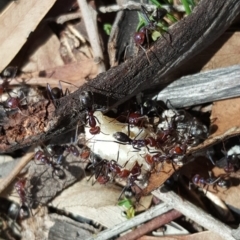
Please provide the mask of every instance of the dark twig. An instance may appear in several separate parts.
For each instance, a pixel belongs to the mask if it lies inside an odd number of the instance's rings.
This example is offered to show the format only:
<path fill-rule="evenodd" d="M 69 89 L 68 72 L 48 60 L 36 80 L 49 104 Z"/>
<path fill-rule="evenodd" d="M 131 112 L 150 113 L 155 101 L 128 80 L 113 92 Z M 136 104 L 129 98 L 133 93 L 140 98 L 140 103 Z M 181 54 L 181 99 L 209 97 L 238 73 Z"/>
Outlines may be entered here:
<path fill-rule="evenodd" d="M 179 212 L 175 210 L 172 210 L 162 215 L 152 219 L 152 220 L 142 225 L 136 229 L 118 238 L 117 240 L 132 240 L 137 239 L 146 234 L 160 227 L 161 226 L 166 224 L 181 216 L 182 214 Z"/>

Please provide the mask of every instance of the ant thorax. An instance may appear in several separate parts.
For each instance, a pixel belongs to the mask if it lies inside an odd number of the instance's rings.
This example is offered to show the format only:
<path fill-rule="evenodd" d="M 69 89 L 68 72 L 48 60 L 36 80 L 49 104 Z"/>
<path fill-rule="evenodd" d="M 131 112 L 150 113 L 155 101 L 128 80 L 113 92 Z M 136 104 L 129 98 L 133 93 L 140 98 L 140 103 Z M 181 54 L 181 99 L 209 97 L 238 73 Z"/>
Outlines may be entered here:
<path fill-rule="evenodd" d="M 105 116 L 99 111 L 95 111 L 94 115 L 99 121 L 98 125 L 101 127 L 101 132 L 96 135 L 92 135 L 89 131 L 89 127 L 85 126 L 86 144 L 95 154 L 100 155 L 102 159 L 111 160 L 115 160 L 119 165 L 123 166 L 127 169 L 130 169 L 137 160 L 140 165 L 143 164 L 142 170 L 143 169 L 149 170 L 149 166 L 144 159 L 145 156 L 150 153 L 147 151 L 156 151 L 156 149 L 148 146 L 148 150 L 146 147 L 141 147 L 140 151 L 133 148 L 133 146 L 129 144 L 125 144 L 117 143 L 117 139 L 112 136 L 118 132 L 122 132 L 128 136 L 128 127 L 126 124 L 118 122 L 117 120 Z M 130 134 L 128 137 L 132 139 L 144 139 L 147 137 L 152 136 L 152 132 L 145 128 L 133 127 L 129 127 Z"/>

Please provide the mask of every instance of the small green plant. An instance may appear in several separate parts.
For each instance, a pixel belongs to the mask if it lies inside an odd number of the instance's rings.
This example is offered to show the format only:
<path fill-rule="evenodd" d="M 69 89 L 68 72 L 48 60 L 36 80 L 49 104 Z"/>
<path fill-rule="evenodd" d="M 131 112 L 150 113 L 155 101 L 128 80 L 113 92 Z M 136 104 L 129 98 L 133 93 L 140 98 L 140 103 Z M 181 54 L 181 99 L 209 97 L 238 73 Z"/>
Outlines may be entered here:
<path fill-rule="evenodd" d="M 103 28 L 106 34 L 109 35 L 110 35 L 112 27 L 112 25 L 107 23 L 103 25 Z"/>
<path fill-rule="evenodd" d="M 134 217 L 135 215 L 135 211 L 133 203 L 131 200 L 125 197 L 124 199 L 119 201 L 118 204 L 119 206 L 123 206 L 126 210 L 125 209 L 124 214 L 128 220 L 129 219 L 130 219 Z"/>

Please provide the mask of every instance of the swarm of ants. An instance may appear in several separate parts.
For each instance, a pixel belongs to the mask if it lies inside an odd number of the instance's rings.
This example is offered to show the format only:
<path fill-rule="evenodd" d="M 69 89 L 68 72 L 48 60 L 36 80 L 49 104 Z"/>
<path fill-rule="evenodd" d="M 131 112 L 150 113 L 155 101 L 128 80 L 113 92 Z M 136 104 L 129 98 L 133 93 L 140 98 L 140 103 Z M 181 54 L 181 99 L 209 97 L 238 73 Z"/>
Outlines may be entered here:
<path fill-rule="evenodd" d="M 143 196 L 141 189 L 147 186 L 149 177 L 153 174 L 161 175 L 165 170 L 165 164 L 170 165 L 174 173 L 181 177 L 181 167 L 187 165 L 189 161 L 187 154 L 189 150 L 205 140 L 209 134 L 209 126 L 205 124 L 197 117 L 185 110 L 176 110 L 169 101 L 164 106 L 155 100 L 143 99 L 140 103 L 133 99 L 127 106 L 122 106 L 116 111 L 110 113 L 111 117 L 103 114 L 96 106 L 94 102 L 94 93 L 89 91 L 82 91 L 78 99 L 85 109 L 85 120 L 77 123 L 73 140 L 69 143 L 60 144 L 42 143 L 36 148 L 32 164 L 41 170 L 37 175 L 33 172 L 29 178 L 19 176 L 14 185 L 15 190 L 20 200 L 20 206 L 14 216 L 15 220 L 21 220 L 33 215 L 32 209 L 37 206 L 39 197 L 37 193 L 39 185 L 44 184 L 48 181 L 53 181 L 58 185 L 64 181 L 69 181 L 69 173 L 73 174 L 66 160 L 67 156 L 71 156 L 85 168 L 85 175 L 88 175 L 88 181 L 92 181 L 92 185 L 97 184 L 107 185 L 113 182 L 124 182 L 125 186 L 116 201 L 130 195 L 138 200 Z M 197 172 L 192 172 L 188 177 L 188 187 L 191 191 L 193 186 L 207 189 L 212 188 L 217 192 L 218 188 L 226 189 L 232 184 L 226 177 L 229 173 L 237 171 L 239 167 L 239 157 L 240 151 L 238 146 L 229 147 L 226 151 L 225 146 L 222 151 L 223 156 L 214 161 L 212 155 L 208 153 L 209 163 L 221 167 L 226 172 L 226 176 L 215 177 L 212 172 L 208 172 L 204 176 Z M 24 96 L 25 105 L 21 105 L 23 101 L 21 97 L 12 97 L 8 85 L 10 78 L 3 77 L 2 88 L 2 94 L 7 94 L 8 98 L 3 104 L 4 111 L 8 114 L 13 114 L 12 110 L 21 112 L 23 107 L 28 104 L 27 96 Z M 59 87 L 51 88 L 48 83 L 44 90 L 43 99 L 54 103 L 57 109 L 57 100 L 67 95 L 69 91 L 63 92 L 60 81 Z M 83 128 L 84 138 L 80 138 L 79 128 Z M 47 172 L 47 177 L 43 176 Z M 59 191 L 63 190 L 60 186 Z M 9 105 L 10 102 L 15 104 Z"/>
<path fill-rule="evenodd" d="M 33 215 L 32 210 L 38 201 L 36 191 L 42 191 L 31 185 L 45 185 L 49 179 L 58 185 L 65 181 L 72 183 L 69 179 L 69 174 L 74 175 L 66 160 L 67 156 L 73 156 L 74 160 L 83 163 L 84 173 L 93 184 L 107 185 L 112 182 L 124 182 L 125 184 L 121 193 L 116 201 L 121 199 L 130 192 L 138 201 L 142 194 L 142 190 L 136 192 L 136 187 L 145 188 L 148 184 L 148 180 L 151 174 L 160 174 L 165 171 L 165 164 L 170 165 L 176 175 L 181 177 L 181 172 L 177 169 L 190 163 L 187 153 L 191 148 L 203 142 L 209 135 L 209 126 L 197 117 L 186 110 L 178 110 L 168 102 L 163 105 L 155 100 L 143 98 L 141 102 L 131 99 L 130 103 L 119 107 L 115 112 L 111 112 L 108 116 L 103 114 L 102 110 L 95 107 L 94 92 L 84 90 L 79 97 L 79 101 L 84 108 L 85 120 L 77 123 L 73 140 L 69 143 L 41 143 L 36 149 L 32 163 L 40 169 L 40 174 L 33 175 L 29 178 L 18 177 L 15 182 L 14 188 L 20 200 L 20 205 L 15 216 L 15 220 L 21 220 Z M 0 103 L 5 114 L 9 115 L 18 112 L 24 115 L 31 114 L 27 108 L 32 102 L 21 88 L 17 93 L 10 91 L 9 83 L 16 74 L 16 68 L 10 68 L 2 74 L 2 82 L 0 86 L 0 94 L 8 97 Z M 197 172 L 192 172 L 187 180 L 187 185 L 190 190 L 193 186 L 207 189 L 211 186 L 215 191 L 219 188 L 227 189 L 231 184 L 225 176 L 216 178 L 213 173 L 206 171 L 205 177 Z M 223 144 L 222 156 L 218 160 L 213 160 L 212 156 L 208 155 L 209 163 L 220 167 L 226 172 L 226 176 L 230 173 L 239 170 L 240 148 L 235 146 L 225 149 Z M 155 21 L 149 19 L 146 9 L 141 7 L 148 23 L 135 33 L 134 38 L 135 44 L 145 51 L 144 46 L 149 45 L 149 34 L 157 28 Z M 53 103 L 55 108 L 58 109 L 58 100 L 70 93 L 67 89 L 64 93 L 60 80 L 57 87 L 52 88 L 49 84 L 43 89 L 42 99 Z M 79 128 L 82 128 L 85 135 L 84 139 L 79 139 Z M 158 19 L 162 19 L 167 12 L 162 11 Z M 48 177 L 43 177 L 46 172 Z"/>

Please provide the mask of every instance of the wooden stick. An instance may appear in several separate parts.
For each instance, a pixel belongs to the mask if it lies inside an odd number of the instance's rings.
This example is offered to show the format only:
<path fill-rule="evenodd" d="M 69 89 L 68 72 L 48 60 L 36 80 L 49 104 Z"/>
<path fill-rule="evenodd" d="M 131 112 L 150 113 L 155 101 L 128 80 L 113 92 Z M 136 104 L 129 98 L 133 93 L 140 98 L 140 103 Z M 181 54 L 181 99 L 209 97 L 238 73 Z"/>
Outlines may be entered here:
<path fill-rule="evenodd" d="M 212 216 L 208 214 L 188 201 L 181 198 L 175 193 L 171 191 L 163 193 L 158 189 L 158 190 L 153 191 L 152 194 L 163 201 L 167 203 L 175 209 L 180 212 L 184 215 L 205 228 L 218 234 L 224 239 L 229 240 L 233 240 L 236 239 L 232 237 L 231 233 L 232 229 L 226 225 L 212 217 Z"/>
<path fill-rule="evenodd" d="M 143 213 L 129 220 L 126 220 L 126 222 L 121 223 L 114 227 L 101 232 L 97 235 L 90 238 L 88 240 L 92 239 L 97 240 L 106 240 L 123 232 L 128 230 L 129 229 L 134 227 L 155 217 L 165 213 L 171 210 L 173 208 L 171 207 L 170 207 L 166 204 L 160 204 L 156 206 L 151 208 Z"/>
<path fill-rule="evenodd" d="M 179 108 L 197 105 L 218 100 L 236 97 L 240 96 L 240 65 L 234 65 L 234 66 L 212 70 L 196 74 L 183 77 L 177 80 L 170 84 L 156 95 L 152 98 L 165 102 L 169 99 L 173 106 Z"/>

